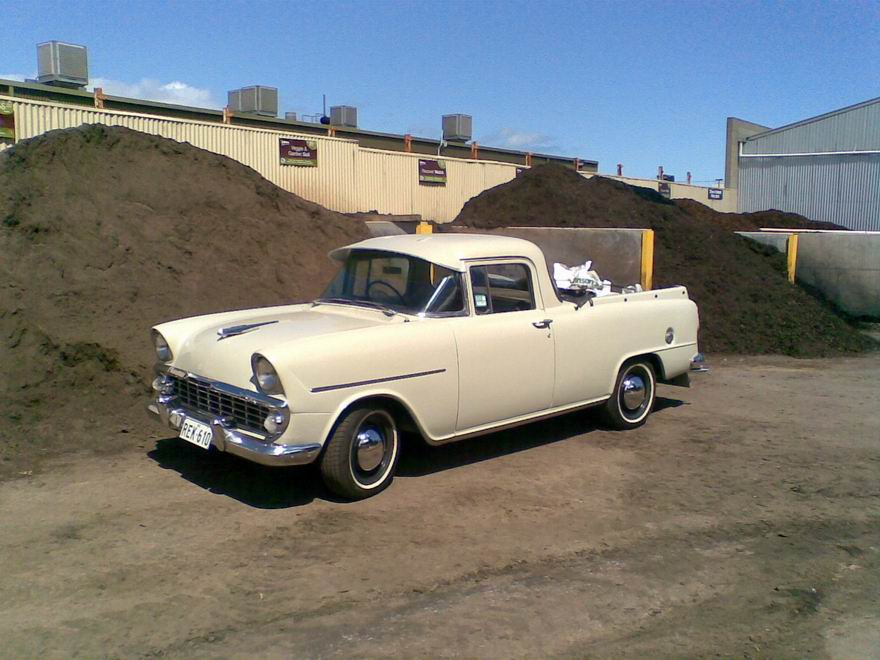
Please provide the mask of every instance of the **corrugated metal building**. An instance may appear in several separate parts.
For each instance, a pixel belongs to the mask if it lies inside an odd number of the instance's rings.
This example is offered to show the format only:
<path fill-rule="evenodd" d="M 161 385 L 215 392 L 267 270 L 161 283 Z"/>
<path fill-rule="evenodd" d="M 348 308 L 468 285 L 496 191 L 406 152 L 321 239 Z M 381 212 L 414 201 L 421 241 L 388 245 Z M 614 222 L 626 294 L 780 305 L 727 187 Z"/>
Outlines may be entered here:
<path fill-rule="evenodd" d="M 336 211 L 412 215 L 436 222 L 450 222 L 471 197 L 514 178 L 519 169 L 543 163 L 558 163 L 588 176 L 598 171 L 597 161 L 483 146 L 367 131 L 361 129 L 196 108 L 111 96 L 41 84 L 0 80 L 0 152 L 19 140 L 32 138 L 48 131 L 90 124 L 121 126 L 179 141 L 241 161 L 280 187 Z M 284 162 L 280 155 L 280 141 L 290 139 L 311 142 L 315 160 L 313 166 L 295 166 Z M 420 178 L 420 164 L 429 157 L 443 163 L 446 175 L 442 184 L 426 184 Z"/>
<path fill-rule="evenodd" d="M 737 181 L 739 211 L 753 211 L 776 209 L 801 214 L 813 220 L 833 222 L 855 230 L 880 230 L 880 98 L 871 100 L 779 128 L 760 132 L 756 125 L 735 141 L 728 138 L 728 170 L 733 162 L 737 172 L 728 172 L 728 181 Z M 730 129 L 743 121 L 731 118 L 728 122 L 728 136 L 737 132 Z"/>

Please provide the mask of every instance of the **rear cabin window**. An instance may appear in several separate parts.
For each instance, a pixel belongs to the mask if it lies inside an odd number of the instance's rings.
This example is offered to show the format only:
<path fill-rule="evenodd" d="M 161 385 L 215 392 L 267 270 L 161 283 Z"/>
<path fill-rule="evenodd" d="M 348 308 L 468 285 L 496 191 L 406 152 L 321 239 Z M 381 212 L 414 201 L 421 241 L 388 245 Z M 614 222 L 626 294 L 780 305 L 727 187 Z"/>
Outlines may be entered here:
<path fill-rule="evenodd" d="M 530 269 L 524 264 L 516 263 L 514 264 L 500 264 L 474 267 L 470 269 L 471 282 L 475 309 L 478 315 L 533 310 L 535 306 Z"/>

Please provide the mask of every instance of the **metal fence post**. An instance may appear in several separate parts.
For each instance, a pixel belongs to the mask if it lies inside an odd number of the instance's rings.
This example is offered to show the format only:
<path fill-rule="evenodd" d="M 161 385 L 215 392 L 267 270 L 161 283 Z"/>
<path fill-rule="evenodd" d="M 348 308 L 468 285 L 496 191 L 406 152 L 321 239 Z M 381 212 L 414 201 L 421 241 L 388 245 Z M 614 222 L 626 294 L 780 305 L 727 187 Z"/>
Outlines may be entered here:
<path fill-rule="evenodd" d="M 798 249 L 798 234 L 794 233 L 787 238 L 787 265 L 788 281 L 795 285 L 796 277 L 797 253 Z"/>
<path fill-rule="evenodd" d="M 650 290 L 653 285 L 654 244 L 654 230 L 647 229 L 642 232 L 641 261 L 641 285 L 643 290 Z"/>

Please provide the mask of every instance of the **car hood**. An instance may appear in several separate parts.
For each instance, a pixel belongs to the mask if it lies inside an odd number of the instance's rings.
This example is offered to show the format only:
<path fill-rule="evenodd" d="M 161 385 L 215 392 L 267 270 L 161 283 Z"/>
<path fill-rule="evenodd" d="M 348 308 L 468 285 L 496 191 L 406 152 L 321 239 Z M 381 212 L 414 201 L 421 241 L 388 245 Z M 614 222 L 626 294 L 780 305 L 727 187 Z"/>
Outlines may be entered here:
<path fill-rule="evenodd" d="M 255 389 L 252 381 L 251 356 L 271 347 L 317 336 L 343 332 L 404 321 L 400 316 L 390 318 L 375 310 L 333 305 L 299 305 L 292 307 L 269 308 L 186 319 L 157 326 L 172 346 L 174 356 L 173 367 L 248 389 Z"/>

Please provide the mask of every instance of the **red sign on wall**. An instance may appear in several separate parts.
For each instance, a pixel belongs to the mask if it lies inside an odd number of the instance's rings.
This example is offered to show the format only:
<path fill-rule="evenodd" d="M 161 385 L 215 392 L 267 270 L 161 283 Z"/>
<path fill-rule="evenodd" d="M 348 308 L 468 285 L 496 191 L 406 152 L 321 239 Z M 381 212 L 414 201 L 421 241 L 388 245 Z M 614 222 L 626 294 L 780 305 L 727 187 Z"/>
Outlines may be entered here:
<path fill-rule="evenodd" d="M 419 183 L 421 184 L 445 186 L 447 182 L 447 174 L 445 162 L 440 160 L 427 160 L 419 159 Z"/>
<path fill-rule="evenodd" d="M 318 164 L 317 141 L 309 140 L 286 138 L 279 138 L 279 144 L 280 164 L 307 167 L 316 167 Z"/>

